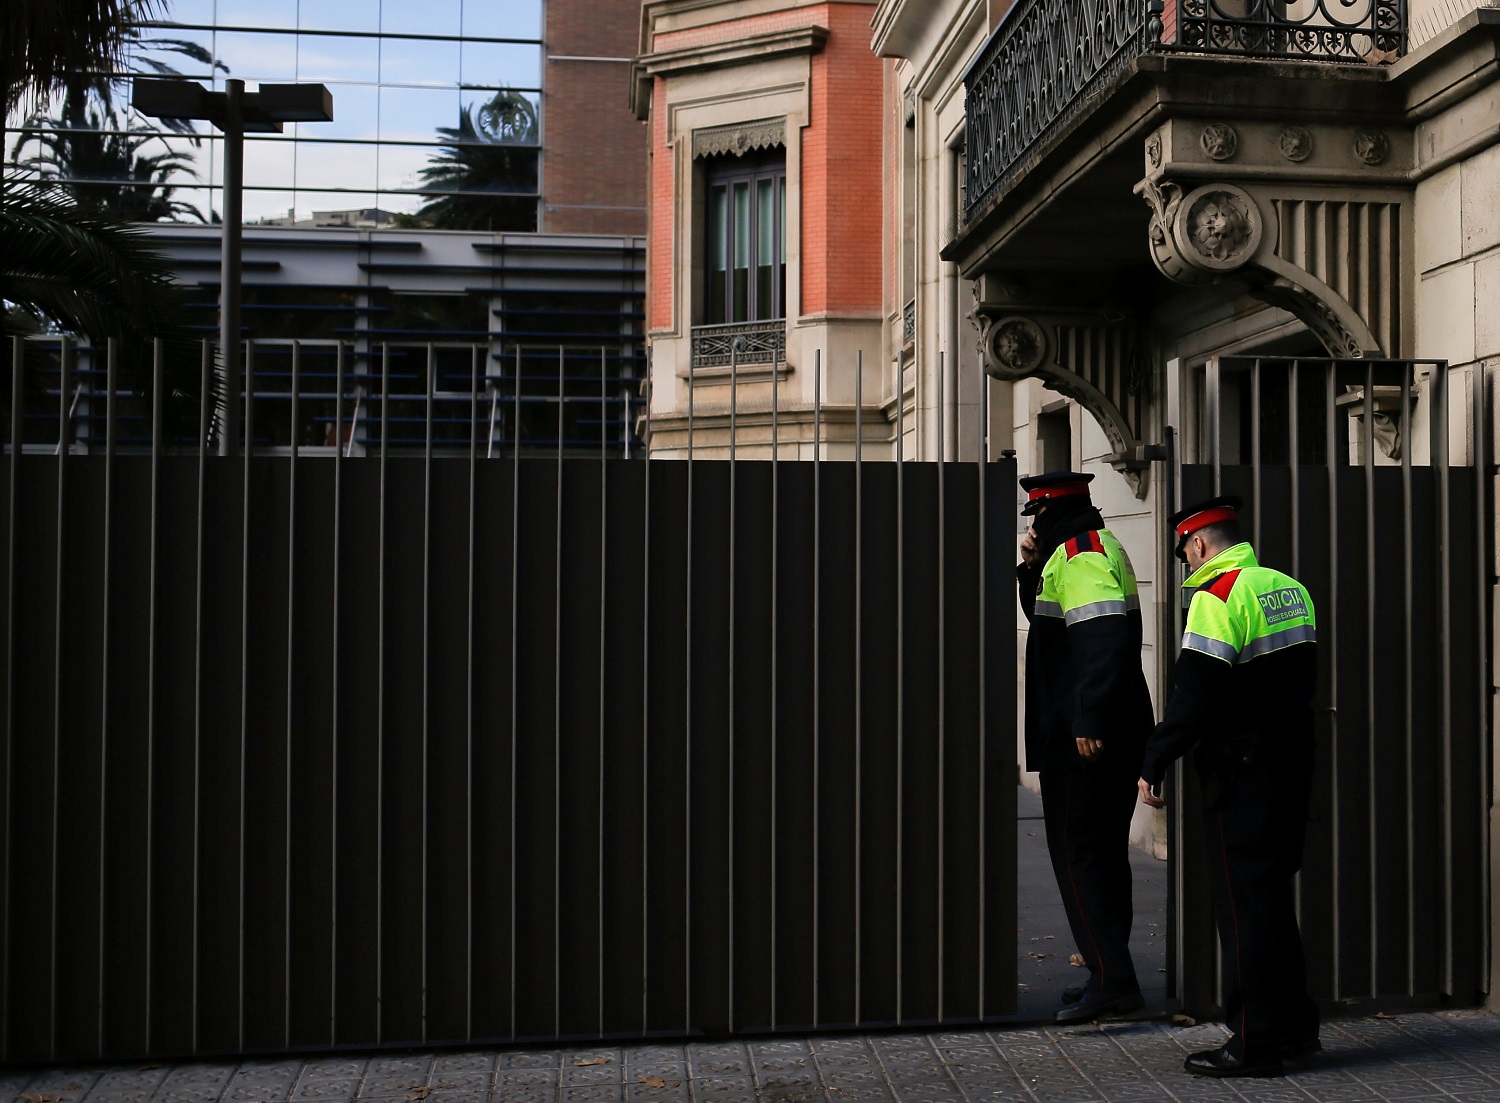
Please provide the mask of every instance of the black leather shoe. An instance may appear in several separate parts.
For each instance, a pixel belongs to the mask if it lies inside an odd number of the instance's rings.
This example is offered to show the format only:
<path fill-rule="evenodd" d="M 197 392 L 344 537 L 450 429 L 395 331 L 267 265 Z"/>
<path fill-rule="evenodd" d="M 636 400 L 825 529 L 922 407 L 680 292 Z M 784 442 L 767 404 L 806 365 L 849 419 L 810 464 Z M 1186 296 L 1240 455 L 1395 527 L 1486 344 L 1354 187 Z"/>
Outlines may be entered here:
<path fill-rule="evenodd" d="M 1086 985 L 1078 985 L 1080 986 L 1069 987 L 1064 989 L 1061 996 L 1061 1001 L 1063 1005 L 1069 1005 L 1077 1003 L 1084 996 L 1086 989 Z"/>
<path fill-rule="evenodd" d="M 1198 1075 L 1220 1078 L 1245 1077 L 1279 1077 L 1284 1075 L 1284 1069 L 1280 1058 L 1250 1062 L 1236 1058 L 1223 1047 L 1216 1050 L 1195 1053 L 1186 1058 L 1184 1065 L 1186 1071 Z"/>
<path fill-rule="evenodd" d="M 1320 1041 L 1317 1037 L 1300 1041 L 1283 1043 L 1280 1048 L 1281 1056 L 1284 1060 L 1293 1060 L 1307 1058 L 1321 1052 L 1323 1048 Z"/>
<path fill-rule="evenodd" d="M 1144 1000 L 1138 992 L 1115 996 L 1104 996 L 1090 993 L 1057 1011 L 1054 1018 L 1055 1023 L 1063 1025 L 1088 1022 L 1102 1017 L 1124 1015 L 1140 1010 L 1144 1005 Z"/>

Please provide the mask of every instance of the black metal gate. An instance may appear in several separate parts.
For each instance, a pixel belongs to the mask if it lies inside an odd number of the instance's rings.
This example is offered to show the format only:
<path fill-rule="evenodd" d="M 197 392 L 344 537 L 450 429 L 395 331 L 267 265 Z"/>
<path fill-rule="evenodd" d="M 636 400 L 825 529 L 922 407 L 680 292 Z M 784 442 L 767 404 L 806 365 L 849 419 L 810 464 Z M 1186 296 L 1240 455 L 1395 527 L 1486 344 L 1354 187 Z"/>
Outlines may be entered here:
<path fill-rule="evenodd" d="M 75 352 L 63 347 L 51 445 L 26 421 L 16 385 L 3 470 L 4 713 L 0 1059 L 12 1062 L 443 1043 L 776 1031 L 975 1021 L 1014 1008 L 1014 600 L 1009 549 L 1015 464 L 630 460 L 568 457 L 563 450 L 483 456 L 481 412 L 463 438 L 434 441 L 433 378 L 427 374 L 423 447 L 388 448 L 395 397 L 378 369 L 359 373 L 369 412 L 367 455 L 298 445 L 236 459 L 172 442 L 159 407 L 127 432 L 112 394 L 77 402 Z M 342 352 L 329 433 L 347 443 Z M 293 352 L 290 425 L 299 426 L 299 364 Z M 477 356 L 471 408 L 484 411 Z"/>
<path fill-rule="evenodd" d="M 1445 998 L 1475 1004 L 1488 986 L 1490 679 L 1487 656 L 1491 585 L 1487 413 L 1482 392 L 1467 375 L 1470 402 L 1449 403 L 1450 371 L 1442 362 L 1224 358 L 1208 363 L 1188 401 L 1197 409 L 1196 432 L 1182 442 L 1170 506 L 1219 493 L 1237 493 L 1246 500 L 1249 533 L 1262 561 L 1286 570 L 1307 585 L 1317 607 L 1320 660 L 1316 794 L 1297 899 L 1314 995 L 1330 1000 Z M 1201 1010 L 1218 1003 L 1216 937 L 1193 771 L 1179 769 L 1170 825 L 1175 956 L 1168 965 L 1184 1006 Z M 1176 602 L 1174 638 L 1180 638 L 1182 607 Z"/>

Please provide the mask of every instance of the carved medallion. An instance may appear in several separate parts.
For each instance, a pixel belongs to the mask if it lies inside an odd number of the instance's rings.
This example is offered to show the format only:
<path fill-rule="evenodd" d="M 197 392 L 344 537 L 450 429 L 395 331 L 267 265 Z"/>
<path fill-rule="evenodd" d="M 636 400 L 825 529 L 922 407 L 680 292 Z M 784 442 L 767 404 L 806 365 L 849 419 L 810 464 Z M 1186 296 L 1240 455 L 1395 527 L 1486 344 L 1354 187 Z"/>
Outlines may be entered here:
<path fill-rule="evenodd" d="M 1163 150 L 1161 137 L 1159 133 L 1154 133 L 1147 138 L 1145 147 L 1149 168 L 1154 170 L 1159 167 L 1161 163 Z"/>
<path fill-rule="evenodd" d="M 1188 206 L 1185 216 L 1188 242 L 1201 257 L 1218 262 L 1226 262 L 1244 252 L 1252 236 L 1254 225 L 1249 206 L 1242 196 L 1225 190 L 1205 192 Z"/>
<path fill-rule="evenodd" d="M 1237 151 L 1237 134 L 1231 126 L 1221 123 L 1214 123 L 1204 128 L 1200 136 L 1200 145 L 1206 156 L 1216 161 L 1226 161 L 1232 158 Z"/>
<path fill-rule="evenodd" d="M 1299 163 L 1306 160 L 1313 151 L 1313 137 L 1310 131 L 1302 126 L 1294 126 L 1285 127 L 1279 138 L 1279 146 L 1281 154 L 1286 160 Z"/>
<path fill-rule="evenodd" d="M 1356 157 L 1367 166 L 1378 166 L 1386 160 L 1390 151 L 1389 141 L 1381 131 L 1363 130 L 1356 134 L 1353 147 Z"/>
<path fill-rule="evenodd" d="M 1047 351 L 1046 336 L 1038 324 L 1025 317 L 1012 316 L 998 319 L 989 326 L 982 340 L 986 371 L 997 379 L 1017 379 L 1033 373 L 1046 361 Z"/>

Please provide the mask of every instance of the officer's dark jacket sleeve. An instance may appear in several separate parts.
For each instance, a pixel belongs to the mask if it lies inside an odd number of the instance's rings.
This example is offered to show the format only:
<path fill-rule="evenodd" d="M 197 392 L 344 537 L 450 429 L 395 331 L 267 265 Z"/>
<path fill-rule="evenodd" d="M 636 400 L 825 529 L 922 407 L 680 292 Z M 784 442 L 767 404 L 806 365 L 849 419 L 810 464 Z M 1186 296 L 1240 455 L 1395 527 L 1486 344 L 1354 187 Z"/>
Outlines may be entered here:
<path fill-rule="evenodd" d="M 1038 584 L 1041 574 L 1041 567 L 1021 563 L 1016 568 L 1019 601 L 1023 612 L 1029 623 L 1033 618 Z"/>
<path fill-rule="evenodd" d="M 1157 726 L 1146 747 L 1141 776 L 1152 785 L 1161 781 L 1171 763 L 1188 752 L 1205 733 L 1223 726 L 1224 703 L 1232 698 L 1233 690 L 1230 684 L 1234 669 L 1229 663 L 1196 650 L 1184 649 L 1180 654 L 1175 667 L 1173 691 L 1167 705 L 1164 718 Z"/>

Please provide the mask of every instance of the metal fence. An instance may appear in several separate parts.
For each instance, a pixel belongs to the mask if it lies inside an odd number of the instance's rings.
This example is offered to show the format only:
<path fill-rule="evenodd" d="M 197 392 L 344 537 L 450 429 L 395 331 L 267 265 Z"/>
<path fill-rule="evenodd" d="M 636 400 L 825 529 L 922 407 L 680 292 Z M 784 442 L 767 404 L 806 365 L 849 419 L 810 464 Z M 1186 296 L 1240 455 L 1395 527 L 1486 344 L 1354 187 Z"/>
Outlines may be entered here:
<path fill-rule="evenodd" d="M 473 442 L 486 459 L 520 449 L 629 456 L 640 452 L 644 393 L 635 358 L 618 343 L 589 346 L 265 339 L 244 342 L 239 389 L 243 423 L 235 435 L 237 446 L 263 454 L 285 454 L 295 445 L 306 456 L 342 451 L 347 457 L 378 454 L 382 447 L 407 453 L 431 446 L 437 455 L 466 455 Z M 172 348 L 155 357 L 117 355 L 112 366 L 103 351 L 59 337 L 24 341 L 25 372 L 21 433 L 26 446 L 48 448 L 65 439 L 72 451 L 86 453 L 104 449 L 109 397 L 114 396 L 114 449 L 123 454 L 147 452 L 153 445 L 151 395 L 163 395 L 162 448 L 177 452 L 195 449 L 201 439 L 216 452 L 223 442 L 223 391 L 212 342 L 190 349 Z"/>
<path fill-rule="evenodd" d="M 1489 606 L 1493 583 L 1487 486 L 1489 431 L 1483 386 L 1470 384 L 1470 405 L 1449 402 L 1449 369 L 1440 361 L 1226 359 L 1209 363 L 1196 396 L 1202 430 L 1186 443 L 1175 490 L 1179 503 L 1228 492 L 1243 495 L 1249 534 L 1263 562 L 1285 569 L 1307 586 L 1317 607 L 1320 669 L 1316 707 L 1317 777 L 1298 900 L 1313 993 L 1328 1000 L 1440 996 L 1474 1004 L 1488 987 L 1488 848 L 1491 673 L 1488 660 Z M 1172 968 L 1188 1008 L 1217 1004 L 1217 957 L 1195 782 L 1185 770 L 1186 807 L 1174 808 L 1170 838 L 1177 857 L 1170 909 L 1180 926 Z M 1449 463 L 1451 423 L 1468 427 L 1467 463 Z"/>
<path fill-rule="evenodd" d="M 13 351 L 4 465 L 4 775 L 0 782 L 0 1058 L 8 1062 L 969 1022 L 1010 1010 L 1014 997 L 1014 609 L 1009 557 L 985 553 L 1011 541 L 1014 463 L 661 461 L 635 451 L 573 456 L 567 432 L 498 448 L 478 386 L 444 411 L 433 382 L 405 408 L 369 371 L 348 396 L 335 358 L 335 393 L 314 398 L 302 352 L 292 346 L 285 392 L 262 394 L 264 359 L 249 362 L 243 456 L 217 455 L 213 387 L 173 396 L 162 356 L 137 391 L 123 386 L 118 354 L 82 389 L 77 349 L 60 348 L 54 377 L 25 368 L 19 341 Z"/>

